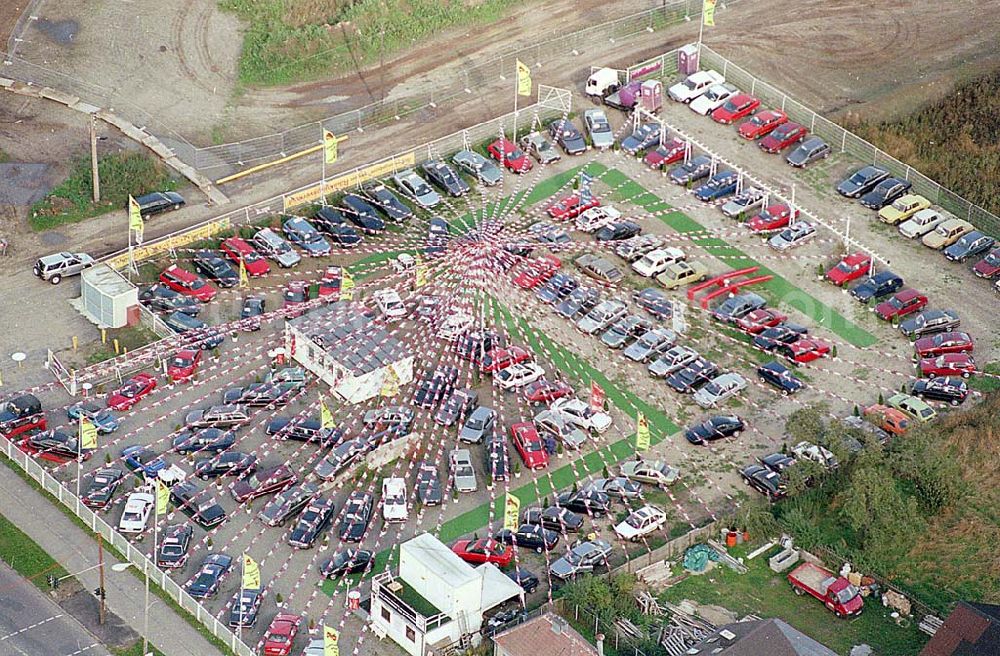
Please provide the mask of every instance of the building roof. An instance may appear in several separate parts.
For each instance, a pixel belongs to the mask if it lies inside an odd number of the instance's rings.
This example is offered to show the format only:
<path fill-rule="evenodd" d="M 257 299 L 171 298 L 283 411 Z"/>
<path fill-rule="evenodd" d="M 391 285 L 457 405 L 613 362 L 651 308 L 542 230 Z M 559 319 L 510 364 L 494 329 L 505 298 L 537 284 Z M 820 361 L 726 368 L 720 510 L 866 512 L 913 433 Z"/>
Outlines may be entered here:
<path fill-rule="evenodd" d="M 439 578 L 448 581 L 454 588 L 479 579 L 480 575 L 467 563 L 460 558 L 447 546 L 430 533 L 423 533 L 400 545 L 401 576 L 405 569 L 403 559 L 413 559 L 422 564 L 426 570 L 432 572 Z M 407 581 L 419 590 L 414 581 Z"/>
<path fill-rule="evenodd" d="M 404 358 L 407 352 L 406 347 L 374 320 L 361 304 L 345 301 L 338 301 L 326 306 L 313 309 L 301 316 L 288 320 L 289 324 L 307 336 L 327 353 L 330 358 L 346 369 L 359 376 L 375 371 Z"/>
<path fill-rule="evenodd" d="M 968 602 L 960 602 L 920 653 L 920 656 L 995 656 L 1000 653 L 1000 606 Z"/>
<path fill-rule="evenodd" d="M 477 573 L 482 577 L 481 609 L 485 612 L 511 599 L 520 598 L 523 593 L 522 587 L 503 573 L 493 563 L 484 563 L 476 568 Z"/>
<path fill-rule="evenodd" d="M 101 263 L 81 271 L 81 276 L 87 284 L 109 297 L 116 297 L 133 292 L 137 295 L 137 288 L 116 270 L 105 264 Z"/>
<path fill-rule="evenodd" d="M 687 654 L 709 656 L 759 656 L 764 653 L 770 656 L 837 656 L 836 652 L 807 636 L 779 619 L 768 619 L 738 622 L 723 626 L 702 641 L 692 646 Z"/>
<path fill-rule="evenodd" d="M 496 635 L 492 640 L 509 656 L 597 656 L 597 650 L 565 620 L 554 613 L 548 612 Z"/>

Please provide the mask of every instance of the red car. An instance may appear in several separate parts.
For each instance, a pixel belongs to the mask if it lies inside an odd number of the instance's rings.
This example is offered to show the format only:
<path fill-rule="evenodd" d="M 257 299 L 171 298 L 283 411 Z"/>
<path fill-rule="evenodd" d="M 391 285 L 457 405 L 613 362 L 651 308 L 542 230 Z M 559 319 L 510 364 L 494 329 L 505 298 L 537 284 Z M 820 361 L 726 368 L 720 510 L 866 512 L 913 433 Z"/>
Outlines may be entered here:
<path fill-rule="evenodd" d="M 673 138 L 647 153 L 644 158 L 645 164 L 655 169 L 660 169 L 665 166 L 679 161 L 683 159 L 686 147 L 686 143 L 678 138 Z"/>
<path fill-rule="evenodd" d="M 284 464 L 258 470 L 250 476 L 241 478 L 234 482 L 230 490 L 233 497 L 238 503 L 243 503 L 270 493 L 283 490 L 296 482 L 297 476 L 287 465 Z"/>
<path fill-rule="evenodd" d="M 768 308 L 762 308 L 751 312 L 736 321 L 737 326 L 743 331 L 753 335 L 759 334 L 768 328 L 773 327 L 787 320 L 787 316 L 775 310 Z"/>
<path fill-rule="evenodd" d="M 270 270 L 269 263 L 256 249 L 243 239 L 238 237 L 229 237 L 221 242 L 220 247 L 221 252 L 238 266 L 241 259 L 243 260 L 247 273 L 251 277 L 259 277 L 267 275 Z"/>
<path fill-rule="evenodd" d="M 529 157 L 516 145 L 505 138 L 501 138 L 488 145 L 487 150 L 492 157 L 512 172 L 517 173 L 523 173 L 532 170 L 532 163 Z"/>
<path fill-rule="evenodd" d="M 784 112 L 777 110 L 765 110 L 756 114 L 751 118 L 740 125 L 737 133 L 742 137 L 749 140 L 757 139 L 769 133 L 783 123 L 787 122 L 787 116 Z"/>
<path fill-rule="evenodd" d="M 480 371 L 484 373 L 495 373 L 512 365 L 517 364 L 531 360 L 533 356 L 531 352 L 524 348 L 516 346 L 512 346 L 507 348 L 496 348 L 492 349 L 486 353 L 480 362 Z"/>
<path fill-rule="evenodd" d="M 928 305 L 928 300 L 927 296 L 914 289 L 905 289 L 898 292 L 888 299 L 878 304 L 875 308 L 875 312 L 878 317 L 884 320 L 889 321 L 919 311 Z"/>
<path fill-rule="evenodd" d="M 826 272 L 825 277 L 827 280 L 839 286 L 847 285 L 847 283 L 867 275 L 871 267 L 872 259 L 867 253 L 859 252 L 847 255 L 835 266 Z"/>
<path fill-rule="evenodd" d="M 195 274 L 181 268 L 176 265 L 171 265 L 159 275 L 159 280 L 169 288 L 179 293 L 193 297 L 203 302 L 209 302 L 216 296 L 217 290 L 211 285 Z"/>
<path fill-rule="evenodd" d="M 549 216 L 555 219 L 562 220 L 567 220 L 575 218 L 582 213 L 587 210 L 601 205 L 600 200 L 593 196 L 586 200 L 578 194 L 572 194 L 561 199 L 549 207 L 547 211 Z"/>
<path fill-rule="evenodd" d="M 520 271 L 514 279 L 514 284 L 523 289 L 532 289 L 552 277 L 561 265 L 561 261 L 557 258 L 550 256 L 544 256 L 527 263 Z"/>
<path fill-rule="evenodd" d="M 475 564 L 492 563 L 502 568 L 508 566 L 513 558 L 513 548 L 490 538 L 475 540 L 458 540 L 451 548 L 454 553 L 467 562 Z"/>
<path fill-rule="evenodd" d="M 746 93 L 739 93 L 729 99 L 720 107 L 714 110 L 711 114 L 712 119 L 721 124 L 732 124 L 739 120 L 748 116 L 760 106 L 760 100 Z"/>
<path fill-rule="evenodd" d="M 512 441 L 524 464 L 529 470 L 544 469 L 548 464 L 548 454 L 545 449 L 544 443 L 532 422 L 522 422 L 511 426 Z"/>
<path fill-rule="evenodd" d="M 267 630 L 264 640 L 263 652 L 265 656 L 289 656 L 302 619 L 299 615 L 280 613 L 275 616 Z"/>
<path fill-rule="evenodd" d="M 202 350 L 184 349 L 176 353 L 168 364 L 167 372 L 168 376 L 172 382 L 181 382 L 192 378 L 196 373 L 202 357 Z"/>
<path fill-rule="evenodd" d="M 925 358 L 920 360 L 919 364 L 920 376 L 932 378 L 944 376 L 961 376 L 966 379 L 976 372 L 975 360 L 967 353 L 948 353 L 932 358 Z"/>
<path fill-rule="evenodd" d="M 110 409 L 121 411 L 128 411 L 140 400 L 149 394 L 156 388 L 157 382 L 155 377 L 151 374 L 142 372 L 131 377 L 117 390 L 108 395 L 107 404 Z"/>
<path fill-rule="evenodd" d="M 796 364 L 804 364 L 826 356 L 830 353 L 831 346 L 820 340 L 811 338 L 801 338 L 793 343 L 779 346 L 776 350 L 777 353 Z"/>
<path fill-rule="evenodd" d="M 768 207 L 748 220 L 746 225 L 753 233 L 762 233 L 780 230 L 788 226 L 793 218 L 797 218 L 800 212 L 796 209 L 793 216 L 791 209 L 787 204 L 781 203 L 768 206 Z"/>
<path fill-rule="evenodd" d="M 808 129 L 800 124 L 789 122 L 785 122 L 772 131 L 760 141 L 758 145 L 764 152 L 771 153 L 777 153 L 786 148 L 803 140 L 808 134 Z"/>
<path fill-rule="evenodd" d="M 987 279 L 995 278 L 1000 272 L 1000 247 L 992 251 L 988 254 L 973 267 L 973 272 L 978 276 Z"/>
<path fill-rule="evenodd" d="M 341 266 L 331 265 L 326 270 L 319 282 L 318 297 L 335 295 L 339 296 L 341 290 L 342 274 Z"/>
<path fill-rule="evenodd" d="M 285 315 L 290 318 L 301 316 L 305 311 L 305 305 L 309 299 L 309 289 L 310 283 L 306 281 L 291 281 L 286 286 L 283 292 L 283 307 L 289 310 Z"/>
<path fill-rule="evenodd" d="M 918 339 L 914 343 L 916 356 L 920 358 L 929 358 L 948 353 L 971 353 L 974 349 L 974 339 L 967 333 L 958 331 L 940 333 Z"/>
<path fill-rule="evenodd" d="M 560 381 L 550 381 L 542 379 L 526 386 L 523 393 L 525 400 L 532 405 L 547 405 L 560 398 L 573 395 L 574 391 L 568 384 Z"/>

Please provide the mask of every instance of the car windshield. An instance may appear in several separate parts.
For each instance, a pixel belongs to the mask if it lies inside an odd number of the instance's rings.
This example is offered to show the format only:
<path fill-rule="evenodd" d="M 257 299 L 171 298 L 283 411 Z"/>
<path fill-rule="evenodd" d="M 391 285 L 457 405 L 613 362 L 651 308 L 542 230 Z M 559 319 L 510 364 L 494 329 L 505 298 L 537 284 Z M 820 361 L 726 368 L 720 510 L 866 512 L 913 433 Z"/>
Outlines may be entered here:
<path fill-rule="evenodd" d="M 848 586 L 836 594 L 837 601 L 842 604 L 844 604 L 850 601 L 859 595 L 859 589 L 852 585 L 848 585 Z"/>
<path fill-rule="evenodd" d="M 171 362 L 171 366 L 178 367 L 185 367 L 190 366 L 193 362 L 193 358 L 187 357 L 175 357 Z"/>
<path fill-rule="evenodd" d="M 627 518 L 626 523 L 630 526 L 637 529 L 641 528 L 643 524 L 643 517 L 637 514 L 633 514 Z"/>
<path fill-rule="evenodd" d="M 183 554 L 183 548 L 178 544 L 163 544 L 161 548 L 162 555 L 173 556 L 178 556 Z"/>
<path fill-rule="evenodd" d="M 289 636 L 281 634 L 275 634 L 273 633 L 268 635 L 267 641 L 274 644 L 287 644 L 289 641 Z"/>

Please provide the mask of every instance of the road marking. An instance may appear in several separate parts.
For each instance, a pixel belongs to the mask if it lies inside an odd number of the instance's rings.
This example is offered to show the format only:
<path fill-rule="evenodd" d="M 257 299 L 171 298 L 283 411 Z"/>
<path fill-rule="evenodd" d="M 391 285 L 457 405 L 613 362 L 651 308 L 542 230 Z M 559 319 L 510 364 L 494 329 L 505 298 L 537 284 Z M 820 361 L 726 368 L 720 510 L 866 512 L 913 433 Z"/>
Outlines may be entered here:
<path fill-rule="evenodd" d="M 16 631 L 0 637 L 0 641 L 3 641 L 35 628 L 53 620 L 63 617 L 62 613 L 42 620 L 28 626 L 22 628 Z"/>

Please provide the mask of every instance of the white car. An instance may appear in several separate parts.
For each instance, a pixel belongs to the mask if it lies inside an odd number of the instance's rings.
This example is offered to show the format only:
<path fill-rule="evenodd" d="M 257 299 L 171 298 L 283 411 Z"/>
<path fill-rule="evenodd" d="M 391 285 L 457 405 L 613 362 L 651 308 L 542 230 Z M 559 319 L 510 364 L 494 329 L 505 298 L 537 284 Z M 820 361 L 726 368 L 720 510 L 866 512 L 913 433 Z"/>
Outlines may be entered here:
<path fill-rule="evenodd" d="M 424 208 L 431 208 L 439 204 L 443 198 L 421 177 L 416 172 L 411 169 L 407 169 L 393 176 L 392 180 L 397 188 L 407 196 L 411 198 Z"/>
<path fill-rule="evenodd" d="M 143 532 L 155 503 L 154 495 L 145 491 L 135 491 L 128 495 L 118 528 L 121 533 L 130 534 L 138 534 Z"/>
<path fill-rule="evenodd" d="M 544 369 L 536 363 L 532 362 L 525 362 L 512 365 L 501 370 L 494 375 L 493 379 L 493 383 L 503 390 L 508 391 L 521 388 L 542 378 L 545 374 Z"/>
<path fill-rule="evenodd" d="M 416 264 L 416 259 L 411 255 L 407 253 L 401 253 L 395 258 L 390 261 L 390 265 L 395 273 L 402 273 L 414 268 Z"/>
<path fill-rule="evenodd" d="M 602 411 L 594 411 L 589 404 L 579 399 L 569 398 L 557 399 L 550 407 L 550 410 L 561 415 L 570 422 L 584 429 L 598 433 L 602 433 L 609 429 L 612 424 L 612 419 L 610 415 Z"/>
<path fill-rule="evenodd" d="M 611 206 L 601 206 L 589 209 L 580 214 L 576 221 L 576 229 L 580 231 L 592 233 L 607 225 L 618 221 L 622 217 L 621 212 Z"/>
<path fill-rule="evenodd" d="M 923 236 L 934 230 L 936 226 L 944 221 L 945 217 L 938 211 L 930 208 L 926 208 L 915 213 L 911 218 L 899 225 L 898 229 L 901 235 L 908 238 L 913 239 Z"/>
<path fill-rule="evenodd" d="M 477 489 L 477 482 L 475 470 L 472 463 L 470 451 L 467 449 L 455 449 L 450 452 L 450 466 L 455 489 L 460 492 L 475 492 Z"/>
<path fill-rule="evenodd" d="M 779 233 L 770 238 L 768 245 L 775 250 L 782 251 L 788 250 L 802 245 L 816 236 L 816 227 L 809 223 L 804 221 L 797 221 L 784 229 Z"/>
<path fill-rule="evenodd" d="M 602 109 L 589 109 L 584 114 L 584 124 L 595 148 L 604 149 L 612 147 L 615 142 L 614 133 L 605 113 Z"/>
<path fill-rule="evenodd" d="M 705 116 L 722 106 L 727 100 L 740 92 L 734 85 L 727 83 L 712 85 L 705 93 L 693 100 L 690 104 L 690 109 L 698 114 Z"/>
<path fill-rule="evenodd" d="M 807 441 L 802 441 L 792 447 L 791 452 L 797 459 L 807 459 L 815 462 L 828 469 L 834 469 L 839 466 L 839 462 L 836 456 L 830 451 L 824 447 Z"/>
<path fill-rule="evenodd" d="M 678 102 L 689 103 L 700 96 L 707 92 L 709 88 L 715 85 L 724 83 L 725 79 L 722 75 L 713 70 L 699 71 L 688 76 L 685 80 L 670 87 L 667 94 L 674 100 Z"/>
<path fill-rule="evenodd" d="M 387 523 L 404 522 L 408 519 L 408 508 L 406 498 L 406 489 L 405 480 L 401 478 L 384 478 L 382 486 L 382 512 L 383 518 Z"/>
<path fill-rule="evenodd" d="M 475 319 L 465 311 L 459 310 L 447 316 L 438 329 L 438 336 L 447 341 L 454 341 L 463 333 L 470 329 L 473 325 Z"/>
<path fill-rule="evenodd" d="M 718 376 L 696 391 L 694 395 L 695 402 L 702 407 L 707 408 L 713 407 L 738 393 L 747 387 L 746 379 L 735 373 L 725 373 Z"/>
<path fill-rule="evenodd" d="M 626 540 L 636 541 L 664 526 L 667 521 L 667 514 L 657 506 L 647 505 L 634 511 L 622 522 L 615 526 L 614 531 L 621 539 Z"/>
<path fill-rule="evenodd" d="M 659 274 L 664 272 L 670 265 L 686 259 L 686 255 L 681 249 L 673 247 L 652 250 L 631 265 L 633 270 L 639 275 L 652 278 Z"/>
<path fill-rule="evenodd" d="M 378 290 L 374 295 L 376 305 L 381 313 L 389 319 L 396 319 L 405 317 L 407 313 L 406 308 L 398 292 L 391 289 Z"/>

